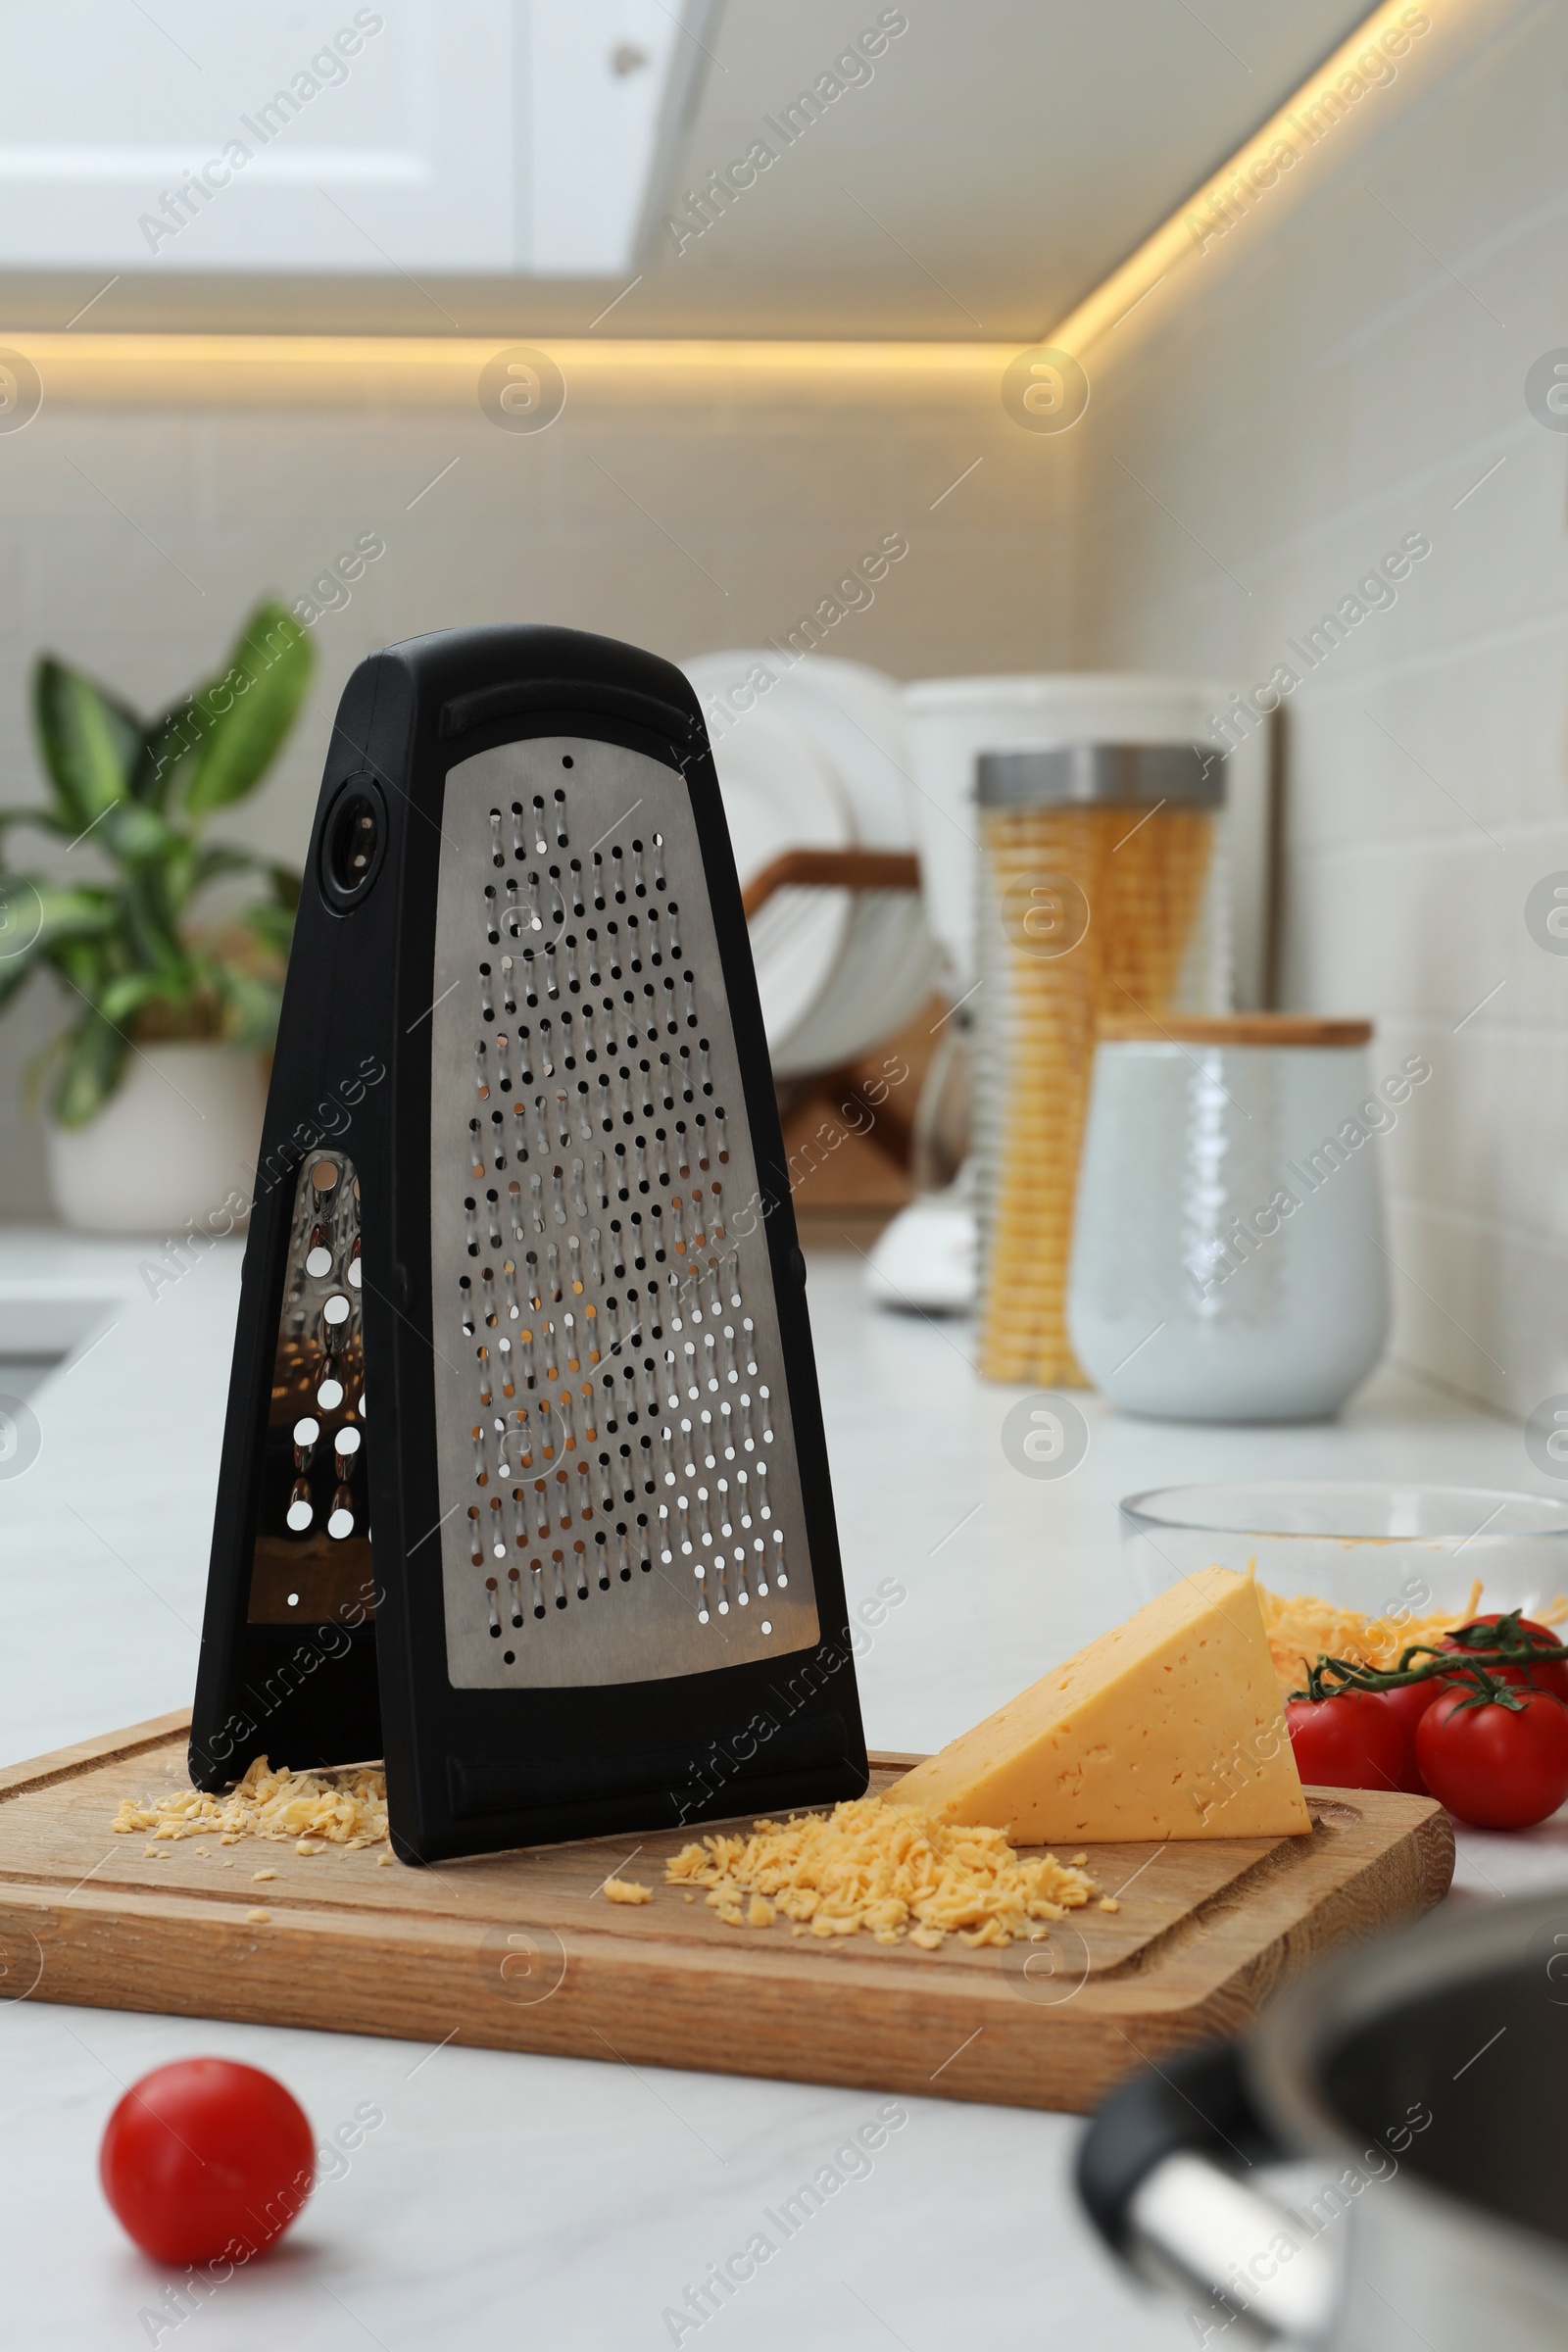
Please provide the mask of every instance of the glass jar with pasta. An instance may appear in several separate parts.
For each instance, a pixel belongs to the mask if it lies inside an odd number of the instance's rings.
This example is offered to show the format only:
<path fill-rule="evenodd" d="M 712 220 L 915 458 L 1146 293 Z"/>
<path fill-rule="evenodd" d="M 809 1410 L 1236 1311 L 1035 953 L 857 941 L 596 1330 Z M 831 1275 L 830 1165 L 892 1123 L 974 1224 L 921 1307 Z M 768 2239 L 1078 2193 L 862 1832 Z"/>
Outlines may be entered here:
<path fill-rule="evenodd" d="M 975 1070 L 976 1187 L 980 1233 L 980 1370 L 996 1381 L 1028 1385 L 1084 1386 L 1066 1332 L 1065 1294 L 1078 1165 L 1098 1023 L 1110 1012 L 1221 1011 L 1230 1004 L 1231 962 L 1223 837 L 1225 760 L 1214 748 L 1195 743 L 1120 744 L 1100 742 L 981 754 L 977 768 L 981 846 Z"/>

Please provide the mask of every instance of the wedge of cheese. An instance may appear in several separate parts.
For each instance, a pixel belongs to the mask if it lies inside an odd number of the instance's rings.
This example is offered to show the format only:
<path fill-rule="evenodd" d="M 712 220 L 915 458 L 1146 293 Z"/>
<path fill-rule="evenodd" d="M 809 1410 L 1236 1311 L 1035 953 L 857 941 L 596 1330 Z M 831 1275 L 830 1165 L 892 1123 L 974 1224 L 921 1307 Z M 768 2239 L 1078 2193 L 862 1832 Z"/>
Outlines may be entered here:
<path fill-rule="evenodd" d="M 1016 1845 L 1308 1834 L 1311 1825 L 1294 1757 L 1254 1585 L 1235 1573 L 1211 1567 L 1177 1584 L 895 1784 L 885 1794 L 890 1803 L 918 1805 L 953 1825 L 1003 1827 Z"/>

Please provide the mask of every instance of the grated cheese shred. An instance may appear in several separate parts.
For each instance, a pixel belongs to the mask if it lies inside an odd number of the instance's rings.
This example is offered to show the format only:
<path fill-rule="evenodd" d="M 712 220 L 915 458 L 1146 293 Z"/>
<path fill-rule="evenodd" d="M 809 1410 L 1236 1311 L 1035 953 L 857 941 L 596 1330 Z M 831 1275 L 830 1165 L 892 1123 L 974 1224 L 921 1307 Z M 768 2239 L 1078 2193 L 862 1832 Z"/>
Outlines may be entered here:
<path fill-rule="evenodd" d="M 778 1917 L 792 1922 L 792 1933 L 823 1938 L 849 1937 L 864 1930 L 883 1944 L 906 1939 L 922 1949 L 937 1949 L 953 1933 L 971 1947 L 1044 1936 L 1046 1926 L 1086 1905 L 1097 1890 L 1085 1871 L 1060 1864 L 1054 1855 L 1018 1855 L 1001 1829 L 954 1827 L 920 1811 L 871 1796 L 838 1804 L 831 1815 L 803 1814 L 780 1823 L 761 1819 L 749 1835 L 714 1835 L 688 1845 L 666 1865 L 666 1884 L 710 1888 L 706 1899 L 726 1925 L 766 1928 Z"/>
<path fill-rule="evenodd" d="M 295 1841 L 295 1852 L 309 1856 L 325 1852 L 330 1844 L 357 1849 L 387 1840 L 387 1802 L 384 1771 L 368 1767 L 301 1773 L 271 1768 L 265 1756 L 256 1758 L 235 1788 L 220 1797 L 189 1788 L 143 1803 L 123 1798 L 112 1825 L 117 1834 L 149 1834 L 160 1843 L 215 1834 L 224 1845 L 248 1837 Z M 157 1853 L 157 1842 L 145 1852 Z"/>

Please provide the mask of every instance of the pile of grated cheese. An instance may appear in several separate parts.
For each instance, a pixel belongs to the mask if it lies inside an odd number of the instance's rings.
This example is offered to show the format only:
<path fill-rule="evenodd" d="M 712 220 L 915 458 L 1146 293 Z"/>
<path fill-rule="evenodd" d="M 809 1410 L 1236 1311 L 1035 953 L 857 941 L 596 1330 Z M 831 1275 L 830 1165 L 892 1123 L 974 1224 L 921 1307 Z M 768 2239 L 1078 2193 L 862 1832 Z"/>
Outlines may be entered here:
<path fill-rule="evenodd" d="M 869 1796 L 838 1804 L 831 1815 L 804 1814 L 781 1823 L 760 1820 L 749 1835 L 711 1836 L 685 1847 L 666 1867 L 666 1884 L 709 1887 L 707 1901 L 727 1925 L 766 1928 L 780 1915 L 793 1923 L 792 1933 L 827 1938 L 852 1936 L 864 1928 L 882 1944 L 907 1940 L 924 1949 L 937 1949 L 952 1933 L 970 1945 L 1000 1944 L 1047 1933 L 1035 1923 L 1056 1921 L 1088 1903 L 1097 1889 L 1084 1870 L 1060 1864 L 1053 1855 L 1022 1859 L 1000 1829 L 953 1827 L 918 1810 Z"/>
<path fill-rule="evenodd" d="M 238 1785 L 221 1797 L 189 1788 L 143 1803 L 122 1799 L 112 1826 L 117 1834 L 149 1833 L 156 1841 L 177 1840 L 194 1836 L 217 1835 L 220 1843 L 231 1844 L 251 1836 L 277 1840 L 296 1839 L 296 1852 L 313 1855 L 330 1846 L 363 1847 L 386 1841 L 388 1833 L 385 1771 L 363 1766 L 337 1771 L 295 1773 L 285 1768 L 271 1769 L 266 1756 L 256 1758 Z"/>
<path fill-rule="evenodd" d="M 1468 1623 L 1481 1611 L 1482 1580 L 1476 1579 L 1464 1609 L 1433 1612 L 1421 1617 L 1399 1613 L 1372 1616 L 1335 1605 L 1308 1593 L 1282 1597 L 1259 1584 L 1256 1589 L 1276 1674 L 1284 1693 L 1304 1688 L 1307 1670 L 1324 1653 L 1387 1671 L 1396 1668 L 1401 1651 L 1415 1643 L 1437 1644 L 1451 1628 Z M 1554 1626 L 1568 1616 L 1568 1598 L 1560 1597 L 1531 1613 L 1535 1622 Z"/>

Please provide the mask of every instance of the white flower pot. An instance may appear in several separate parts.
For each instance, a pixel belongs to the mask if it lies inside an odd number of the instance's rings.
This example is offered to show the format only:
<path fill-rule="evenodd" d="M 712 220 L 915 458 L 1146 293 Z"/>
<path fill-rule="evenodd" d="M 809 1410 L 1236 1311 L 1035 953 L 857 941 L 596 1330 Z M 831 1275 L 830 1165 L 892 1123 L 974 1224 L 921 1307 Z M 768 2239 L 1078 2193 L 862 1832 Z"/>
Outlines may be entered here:
<path fill-rule="evenodd" d="M 172 1042 L 146 1045 L 130 1054 L 122 1083 L 96 1117 L 77 1129 L 46 1123 L 53 1206 L 65 1225 L 83 1231 L 167 1234 L 222 1212 L 236 1231 L 248 1215 L 265 1105 L 264 1068 L 258 1055 L 211 1043 Z"/>

